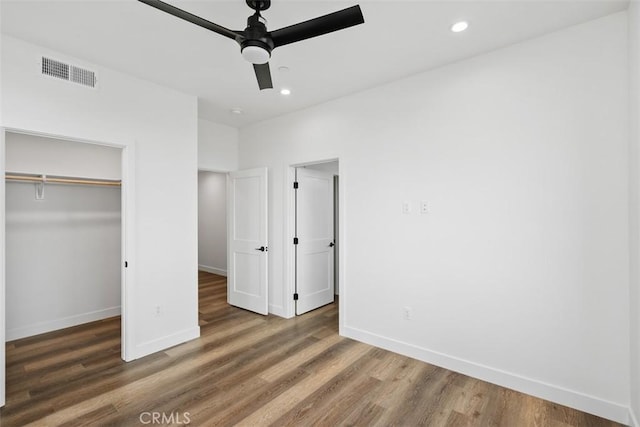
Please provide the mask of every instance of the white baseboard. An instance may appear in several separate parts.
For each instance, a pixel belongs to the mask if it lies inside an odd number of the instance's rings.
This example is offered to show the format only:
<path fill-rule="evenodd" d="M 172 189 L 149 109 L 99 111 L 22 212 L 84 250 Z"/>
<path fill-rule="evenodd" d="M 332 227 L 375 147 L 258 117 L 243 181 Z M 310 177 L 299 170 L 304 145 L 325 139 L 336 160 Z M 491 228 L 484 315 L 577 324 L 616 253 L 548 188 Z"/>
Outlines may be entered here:
<path fill-rule="evenodd" d="M 630 421 L 630 409 L 626 406 L 581 393 L 514 374 L 413 345 L 378 335 L 356 328 L 346 326 L 340 331 L 344 336 L 397 353 L 498 385 L 589 413 L 627 425 Z"/>
<path fill-rule="evenodd" d="M 11 341 L 61 329 L 62 329 L 111 317 L 118 316 L 121 314 L 121 308 L 118 306 L 95 311 L 47 321 L 12 329 L 7 329 L 6 334 L 6 341 Z"/>
<path fill-rule="evenodd" d="M 629 421 L 630 419 L 629 425 L 633 427 L 640 427 L 640 418 L 637 416 L 636 415 L 633 409 L 633 407 L 632 406 L 629 410 Z"/>
<path fill-rule="evenodd" d="M 212 267 L 204 265 L 198 265 L 199 270 L 227 277 L 227 270 L 214 267 Z"/>
<path fill-rule="evenodd" d="M 177 332 L 173 334 L 148 341 L 136 346 L 131 360 L 137 359 L 169 348 L 200 337 L 200 327 L 196 325 L 196 327 Z"/>

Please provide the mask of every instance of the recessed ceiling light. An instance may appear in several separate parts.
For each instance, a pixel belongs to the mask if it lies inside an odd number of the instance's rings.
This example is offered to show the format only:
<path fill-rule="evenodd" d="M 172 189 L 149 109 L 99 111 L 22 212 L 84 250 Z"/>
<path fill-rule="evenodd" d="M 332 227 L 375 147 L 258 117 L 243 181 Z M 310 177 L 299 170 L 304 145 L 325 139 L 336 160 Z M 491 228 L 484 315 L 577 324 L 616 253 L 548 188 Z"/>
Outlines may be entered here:
<path fill-rule="evenodd" d="M 457 33 L 464 31 L 468 28 L 469 25 L 468 22 L 464 21 L 460 21 L 455 23 L 451 26 L 451 31 Z"/>
<path fill-rule="evenodd" d="M 291 94 L 291 90 L 286 88 L 282 88 L 280 91 L 280 94 L 286 96 Z"/>
<path fill-rule="evenodd" d="M 243 113 L 243 110 L 241 108 L 237 107 L 230 109 L 230 112 L 234 114 L 239 115 Z"/>
<path fill-rule="evenodd" d="M 278 71 L 282 73 L 286 73 L 290 71 L 289 67 L 285 66 L 280 66 L 279 68 L 278 66 Z"/>

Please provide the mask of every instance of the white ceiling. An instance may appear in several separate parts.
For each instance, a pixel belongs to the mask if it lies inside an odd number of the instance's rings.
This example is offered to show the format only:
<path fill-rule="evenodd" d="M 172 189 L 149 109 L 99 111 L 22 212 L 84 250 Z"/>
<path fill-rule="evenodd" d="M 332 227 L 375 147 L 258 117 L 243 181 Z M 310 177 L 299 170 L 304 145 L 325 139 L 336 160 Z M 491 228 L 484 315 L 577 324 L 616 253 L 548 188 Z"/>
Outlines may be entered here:
<path fill-rule="evenodd" d="M 625 9 L 629 0 L 535 1 L 516 0 L 504 1 L 435 1 L 359 0 L 366 24 L 276 49 L 270 61 L 275 90 L 259 91 L 251 65 L 243 60 L 235 42 L 133 0 L 0 0 L 0 8 L 2 32 L 76 57 L 191 94 L 199 96 L 199 117 L 238 127 L 270 118 L 382 84 L 432 68 Z M 273 30 L 354 5 L 359 1 L 273 0 L 271 8 L 262 14 L 268 19 L 268 29 Z M 242 0 L 187 1 L 167 0 L 169 3 L 231 29 L 244 29 L 250 10 Z M 471 26 L 466 32 L 455 34 L 449 31 L 450 24 L 461 19 L 468 20 Z M 281 86 L 291 87 L 292 94 L 286 98 L 278 93 Z M 237 116 L 229 111 L 236 106 L 245 112 Z M 289 73 L 278 72 L 280 66 L 289 66 Z"/>

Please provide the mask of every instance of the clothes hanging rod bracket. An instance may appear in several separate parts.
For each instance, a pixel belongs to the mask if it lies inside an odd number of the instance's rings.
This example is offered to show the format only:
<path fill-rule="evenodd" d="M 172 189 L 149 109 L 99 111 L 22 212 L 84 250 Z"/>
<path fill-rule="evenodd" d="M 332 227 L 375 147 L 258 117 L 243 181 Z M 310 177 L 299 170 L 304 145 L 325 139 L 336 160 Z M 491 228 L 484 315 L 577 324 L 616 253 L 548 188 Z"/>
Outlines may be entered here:
<path fill-rule="evenodd" d="M 41 182 L 35 182 L 35 196 L 36 200 L 44 200 L 44 185 L 47 179 L 47 177 L 45 174 L 41 175 Z"/>

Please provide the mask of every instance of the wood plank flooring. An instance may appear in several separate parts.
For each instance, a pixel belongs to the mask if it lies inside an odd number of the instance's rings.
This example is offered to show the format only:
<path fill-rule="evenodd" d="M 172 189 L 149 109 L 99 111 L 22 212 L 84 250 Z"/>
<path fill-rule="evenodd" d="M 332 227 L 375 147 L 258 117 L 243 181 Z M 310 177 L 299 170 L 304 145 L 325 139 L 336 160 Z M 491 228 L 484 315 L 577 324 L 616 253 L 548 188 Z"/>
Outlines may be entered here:
<path fill-rule="evenodd" d="M 337 331 L 337 303 L 289 320 L 255 314 L 226 305 L 226 278 L 201 272 L 199 276 L 201 338 L 129 363 L 120 361 L 120 325 L 118 317 L 7 343 L 7 405 L 0 412 L 0 426 L 168 425 L 317 426 L 355 425 L 360 426 L 557 426 L 611 426 L 615 423 L 338 336 Z"/>

